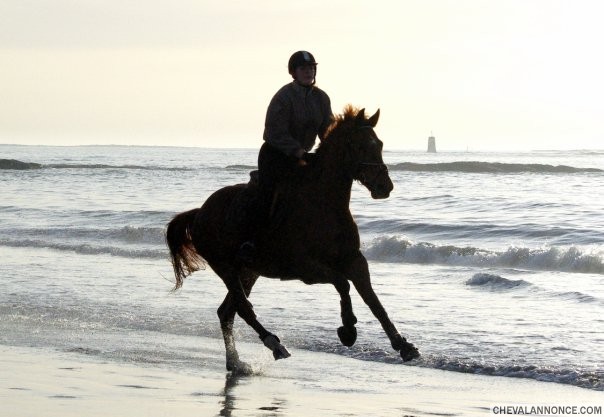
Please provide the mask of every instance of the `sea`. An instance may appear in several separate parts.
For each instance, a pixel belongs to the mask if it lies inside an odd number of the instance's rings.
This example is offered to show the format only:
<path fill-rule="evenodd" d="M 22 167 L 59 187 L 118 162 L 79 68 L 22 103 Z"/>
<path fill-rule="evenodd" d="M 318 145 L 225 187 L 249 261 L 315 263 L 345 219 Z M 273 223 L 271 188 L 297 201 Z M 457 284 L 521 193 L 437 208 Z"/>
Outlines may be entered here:
<path fill-rule="evenodd" d="M 369 373 L 384 366 L 427 368 L 492 377 L 523 378 L 604 391 L 604 151 L 438 152 L 386 150 L 383 155 L 395 187 L 389 199 L 375 201 L 361 184 L 354 183 L 350 207 L 360 232 L 363 252 L 369 262 L 374 288 L 399 331 L 423 353 L 420 359 L 403 364 L 374 317 L 355 292 L 351 290 L 358 331 L 357 343 L 350 349 L 341 345 L 335 332 L 340 324 L 338 295 L 334 287 L 260 278 L 250 297 L 260 321 L 294 352 L 304 351 L 357 359 Z M 72 352 L 109 361 L 147 364 L 183 370 L 209 366 L 202 339 L 221 351 L 222 339 L 216 311 L 227 292 L 221 280 L 209 269 L 193 273 L 180 291 L 173 291 L 174 279 L 165 242 L 166 225 L 175 214 L 199 206 L 218 188 L 248 181 L 250 171 L 256 168 L 257 150 L 122 146 L 36 146 L 0 145 L 0 344 Z M 265 368 L 272 366 L 270 353 L 239 317 L 235 323 L 236 337 L 252 355 L 241 358 Z M 335 372 L 313 363 L 326 375 Z M 224 367 L 224 355 L 214 359 Z"/>

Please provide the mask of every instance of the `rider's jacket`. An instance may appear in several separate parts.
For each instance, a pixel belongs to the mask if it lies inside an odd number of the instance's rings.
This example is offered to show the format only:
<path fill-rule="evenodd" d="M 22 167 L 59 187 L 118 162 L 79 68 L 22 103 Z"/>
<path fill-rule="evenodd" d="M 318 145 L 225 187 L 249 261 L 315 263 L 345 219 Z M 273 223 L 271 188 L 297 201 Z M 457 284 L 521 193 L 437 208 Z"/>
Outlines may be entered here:
<path fill-rule="evenodd" d="M 294 155 L 298 150 L 310 151 L 314 145 L 317 136 L 322 139 L 333 118 L 329 96 L 324 91 L 314 86 L 306 87 L 299 84 L 294 81 L 282 87 L 273 97 L 267 109 L 263 139 L 268 143 L 288 155 Z"/>

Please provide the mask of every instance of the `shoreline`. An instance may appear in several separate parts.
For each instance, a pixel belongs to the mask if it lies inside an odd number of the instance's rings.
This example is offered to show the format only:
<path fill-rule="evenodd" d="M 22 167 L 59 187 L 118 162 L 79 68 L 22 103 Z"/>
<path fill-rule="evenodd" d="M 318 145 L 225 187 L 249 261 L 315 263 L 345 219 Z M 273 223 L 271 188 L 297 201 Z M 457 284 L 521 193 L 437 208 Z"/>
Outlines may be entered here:
<path fill-rule="evenodd" d="M 410 366 L 381 365 L 370 376 L 363 361 L 333 355 L 294 350 L 295 358 L 270 363 L 264 358 L 256 375 L 238 377 L 224 371 L 214 358 L 193 369 L 172 369 L 154 364 L 120 363 L 78 353 L 0 345 L 0 414 L 13 417 L 42 415 L 46 417 L 115 416 L 254 416 L 381 416 L 491 415 L 492 407 L 525 405 L 566 406 L 602 406 L 602 393 L 572 386 L 521 379 L 464 374 Z M 209 340 L 200 337 L 202 344 L 207 346 Z"/>

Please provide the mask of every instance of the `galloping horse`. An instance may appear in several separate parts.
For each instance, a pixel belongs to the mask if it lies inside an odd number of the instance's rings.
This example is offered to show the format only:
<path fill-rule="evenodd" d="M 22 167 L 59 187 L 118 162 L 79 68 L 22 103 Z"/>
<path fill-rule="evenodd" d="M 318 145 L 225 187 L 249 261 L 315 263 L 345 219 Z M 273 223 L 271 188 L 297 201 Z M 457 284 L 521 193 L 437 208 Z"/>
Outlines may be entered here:
<path fill-rule="evenodd" d="M 277 337 L 265 329 L 258 321 L 248 297 L 259 275 L 287 280 L 298 279 L 307 284 L 328 283 L 334 285 L 340 296 L 342 326 L 338 328 L 337 333 L 343 345 L 351 347 L 355 342 L 357 335 L 350 294 L 350 281 L 383 327 L 393 347 L 406 362 L 420 356 L 418 350 L 399 334 L 372 288 L 367 261 L 360 251 L 359 233 L 349 209 L 352 184 L 356 180 L 366 187 L 374 199 L 388 198 L 393 186 L 382 158 L 382 143 L 374 132 L 379 116 L 379 110 L 368 119 L 362 111 L 347 105 L 343 114 L 336 117 L 325 138 L 317 150 L 314 160 L 308 166 L 299 169 L 299 177 L 292 178 L 278 186 L 271 214 L 271 227 L 261 231 L 257 238 L 255 259 L 249 264 L 238 263 L 236 255 L 241 241 L 233 215 L 247 201 L 243 196 L 255 193 L 256 185 L 252 183 L 227 186 L 213 193 L 201 207 L 176 215 L 168 225 L 166 235 L 176 279 L 175 289 L 181 288 L 184 278 L 208 264 L 225 283 L 228 292 L 218 311 L 226 349 L 226 369 L 245 373 L 251 368 L 238 358 L 232 328 L 236 312 L 257 332 L 261 340 L 273 353 L 275 360 L 290 357 L 289 353 Z"/>

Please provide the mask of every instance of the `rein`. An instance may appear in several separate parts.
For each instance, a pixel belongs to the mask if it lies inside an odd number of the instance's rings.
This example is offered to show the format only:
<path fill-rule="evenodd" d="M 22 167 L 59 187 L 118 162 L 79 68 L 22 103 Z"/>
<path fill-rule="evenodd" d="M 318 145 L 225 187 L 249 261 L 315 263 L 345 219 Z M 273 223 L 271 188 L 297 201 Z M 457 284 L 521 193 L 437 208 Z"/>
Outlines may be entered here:
<path fill-rule="evenodd" d="M 381 163 L 365 162 L 359 162 L 359 165 L 363 165 L 374 166 L 386 167 L 386 165 L 385 163 Z"/>

